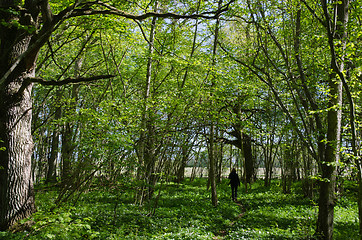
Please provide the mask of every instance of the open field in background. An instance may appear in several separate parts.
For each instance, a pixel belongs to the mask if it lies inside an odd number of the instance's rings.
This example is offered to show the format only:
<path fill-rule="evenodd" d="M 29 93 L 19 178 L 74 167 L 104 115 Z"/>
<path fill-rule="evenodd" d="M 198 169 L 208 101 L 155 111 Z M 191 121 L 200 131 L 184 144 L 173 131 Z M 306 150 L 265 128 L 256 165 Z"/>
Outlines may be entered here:
<path fill-rule="evenodd" d="M 207 177 L 208 175 L 208 169 L 203 167 L 195 167 L 196 177 Z M 273 168 L 273 178 L 280 178 L 281 176 L 281 168 Z M 258 168 L 257 171 L 257 178 L 263 178 L 265 174 L 265 168 Z M 191 177 L 192 173 L 192 167 L 186 167 L 185 170 L 185 177 Z M 222 177 L 227 178 L 230 171 L 229 169 L 224 169 L 223 174 L 222 172 Z"/>

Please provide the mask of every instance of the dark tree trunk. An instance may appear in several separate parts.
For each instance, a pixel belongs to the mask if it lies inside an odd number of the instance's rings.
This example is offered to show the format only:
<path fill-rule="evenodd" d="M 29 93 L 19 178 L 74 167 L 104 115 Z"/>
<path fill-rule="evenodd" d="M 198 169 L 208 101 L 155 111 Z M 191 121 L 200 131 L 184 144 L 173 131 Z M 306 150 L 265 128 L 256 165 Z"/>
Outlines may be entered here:
<path fill-rule="evenodd" d="M 219 153 L 218 156 L 218 160 L 217 177 L 217 183 L 221 183 L 223 167 L 223 147 L 224 147 L 223 143 L 220 143 L 220 148 L 218 152 Z"/>
<path fill-rule="evenodd" d="M 325 151 L 325 157 L 323 162 L 321 162 L 322 180 L 320 183 L 320 188 L 319 209 L 316 233 L 317 235 L 321 236 L 321 239 L 333 239 L 333 227 L 334 215 L 335 195 L 336 173 L 336 165 L 339 160 L 342 110 L 342 83 L 341 76 L 338 74 L 344 72 L 344 56 L 336 56 L 336 48 L 342 51 L 345 47 L 346 41 L 346 28 L 348 20 L 348 12 L 349 2 L 348 0 L 340 1 L 332 1 L 336 4 L 335 13 L 334 13 L 336 17 L 335 22 L 332 22 L 328 10 L 327 1 L 321 0 L 326 23 L 327 34 L 331 52 L 331 64 L 330 69 L 334 70 L 330 73 L 328 83 L 330 92 L 329 93 L 329 97 L 327 121 L 328 125 L 327 134 L 327 139 Z M 335 46 L 335 40 L 339 40 L 337 44 Z"/>
<path fill-rule="evenodd" d="M 210 129 L 210 139 L 208 151 L 209 159 L 209 172 L 208 176 L 209 182 L 211 186 L 211 190 L 212 204 L 213 206 L 217 206 L 218 204 L 217 192 L 216 187 L 216 171 L 215 173 L 216 168 L 215 153 L 214 133 L 214 126 L 215 125 L 211 124 Z"/>
<path fill-rule="evenodd" d="M 75 146 L 76 148 L 75 142 L 75 138 L 76 132 L 75 127 L 75 122 L 69 121 L 65 123 L 62 133 L 62 143 L 61 154 L 62 158 L 61 177 L 61 181 L 64 186 L 70 183 L 73 179 L 71 178 L 72 172 L 72 163 L 74 152 Z M 76 110 L 77 106 L 79 89 L 80 85 L 76 84 L 72 85 L 71 98 L 71 102 L 67 108 L 65 108 L 65 114 L 70 115 L 77 115 Z M 77 72 L 79 67 L 80 70 L 80 66 L 76 67 Z"/>
<path fill-rule="evenodd" d="M 70 123 L 66 123 L 63 130 L 62 135 L 62 144 L 61 153 L 62 159 L 61 176 L 61 180 L 63 185 L 67 185 L 67 182 L 71 181 L 71 165 L 73 153 L 73 147 L 74 149 L 72 142 L 73 138 L 71 137 L 73 136 L 72 127 Z"/>
<path fill-rule="evenodd" d="M 178 167 L 177 172 L 177 177 L 176 181 L 177 183 L 181 183 L 184 179 L 185 175 L 185 170 L 187 163 L 187 162 L 189 155 L 189 149 L 187 145 L 187 141 L 185 141 L 185 145 L 181 146 L 181 161 Z"/>
<path fill-rule="evenodd" d="M 243 153 L 245 160 L 244 168 L 245 176 L 245 185 L 247 190 L 247 184 L 251 184 L 253 175 L 254 175 L 254 163 L 252 153 L 251 142 L 251 138 L 248 134 L 244 133 L 242 134 L 243 140 Z"/>
<path fill-rule="evenodd" d="M 342 102 L 342 83 L 331 76 L 330 85 L 331 92 L 330 90 L 331 97 L 329 107 L 331 108 L 328 112 L 328 124 L 327 141 L 324 161 L 321 165 L 322 175 L 322 179 L 320 183 L 319 212 L 316 232 L 322 236 L 322 239 L 333 239 L 333 222 L 334 216 L 335 194 L 336 168 L 336 164 L 339 158 L 340 137 L 341 125 L 341 111 L 339 107 L 335 108 L 333 106 L 341 106 Z"/>
<path fill-rule="evenodd" d="M 47 173 L 46 182 L 50 183 L 54 183 L 57 181 L 56 176 L 57 178 L 56 169 L 56 161 L 59 149 L 59 132 L 56 128 L 53 131 L 51 146 L 51 151 L 50 155 L 48 159 L 48 169 Z M 55 114 L 55 120 L 56 120 L 60 119 L 61 115 L 61 107 L 57 107 Z M 58 88 L 56 93 L 57 99 L 58 102 L 60 99 L 61 93 L 59 89 Z"/>
<path fill-rule="evenodd" d="M 48 159 L 48 166 L 46 180 L 47 183 L 55 183 L 57 175 L 56 174 L 56 162 L 58 151 L 59 139 L 59 135 L 57 130 L 53 130 L 52 140 L 51 145 L 51 150 L 50 155 Z"/>

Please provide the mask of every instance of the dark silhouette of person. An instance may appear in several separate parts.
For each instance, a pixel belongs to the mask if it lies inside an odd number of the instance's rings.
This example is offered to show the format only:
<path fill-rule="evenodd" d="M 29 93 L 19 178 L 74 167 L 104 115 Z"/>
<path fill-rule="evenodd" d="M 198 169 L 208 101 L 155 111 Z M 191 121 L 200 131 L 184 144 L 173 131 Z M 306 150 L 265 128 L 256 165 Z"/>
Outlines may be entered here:
<path fill-rule="evenodd" d="M 230 183 L 229 183 L 231 186 L 232 195 L 232 199 L 233 201 L 237 201 L 237 189 L 239 185 L 240 187 L 240 180 L 235 168 L 233 168 L 230 173 L 228 177 L 229 180 L 230 178 Z"/>

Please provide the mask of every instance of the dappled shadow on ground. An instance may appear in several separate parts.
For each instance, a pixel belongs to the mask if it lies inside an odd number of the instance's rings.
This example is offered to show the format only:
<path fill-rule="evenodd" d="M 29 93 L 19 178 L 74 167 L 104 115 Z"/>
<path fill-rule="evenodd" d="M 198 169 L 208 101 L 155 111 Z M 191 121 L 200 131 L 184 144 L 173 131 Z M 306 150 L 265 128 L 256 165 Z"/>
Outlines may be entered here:
<path fill-rule="evenodd" d="M 315 231 L 315 226 L 317 217 L 318 209 L 314 201 L 303 197 L 303 194 L 282 194 L 281 190 L 277 191 L 256 185 L 251 192 L 241 194 L 241 202 L 246 212 L 228 230 L 228 235 L 223 239 L 311 239 Z M 340 217 L 335 219 L 335 239 L 346 239 L 346 235 L 350 239 L 358 239 L 358 224 L 349 216 L 345 216 L 342 221 Z M 336 209 L 336 214 L 341 215 L 346 214 L 340 211 L 346 208 Z M 355 209 L 348 209 L 349 214 L 353 213 Z"/>

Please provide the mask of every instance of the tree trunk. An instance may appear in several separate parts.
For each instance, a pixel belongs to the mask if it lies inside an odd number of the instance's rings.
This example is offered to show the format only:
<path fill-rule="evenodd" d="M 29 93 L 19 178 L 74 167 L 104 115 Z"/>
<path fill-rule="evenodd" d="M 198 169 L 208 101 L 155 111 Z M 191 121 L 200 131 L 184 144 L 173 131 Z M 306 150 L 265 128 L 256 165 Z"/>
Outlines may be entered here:
<path fill-rule="evenodd" d="M 327 133 L 327 140 L 324 160 L 321 164 L 322 176 L 322 180 L 320 183 L 320 188 L 319 211 L 317 225 L 316 234 L 321 236 L 322 239 L 333 239 L 333 224 L 334 216 L 335 194 L 336 170 L 336 165 L 339 161 L 340 143 L 341 128 L 342 108 L 342 79 L 341 74 L 344 70 L 344 58 L 343 54 L 339 59 L 336 54 L 336 47 L 339 47 L 342 51 L 345 47 L 347 34 L 346 33 L 346 27 L 348 20 L 348 11 L 349 1 L 337 1 L 333 4 L 336 4 L 335 13 L 336 18 L 334 22 L 331 20 L 326 0 L 322 0 L 322 6 L 326 22 L 327 35 L 331 53 L 331 64 L 330 68 L 333 71 L 330 73 L 328 83 L 330 92 L 329 97 L 327 121 L 328 126 Z M 339 40 L 337 44 L 335 47 L 335 40 Z"/>
<path fill-rule="evenodd" d="M 59 149 L 59 132 L 56 128 L 53 131 L 51 146 L 51 151 L 50 155 L 48 159 L 48 169 L 46 178 L 46 182 L 50 183 L 54 183 L 57 181 L 56 178 L 57 177 L 56 170 L 56 161 Z M 55 119 L 56 120 L 60 119 L 61 115 L 61 108 L 60 106 L 56 106 Z M 58 88 L 56 92 L 57 101 L 59 101 L 61 96 L 61 92 Z"/>
<path fill-rule="evenodd" d="M 307 197 L 311 199 L 313 198 L 313 181 L 310 177 L 312 176 L 312 163 L 311 158 L 304 146 L 302 152 L 303 172 L 302 186 L 303 192 L 305 197 Z"/>
<path fill-rule="evenodd" d="M 17 93 L 23 79 L 29 75 L 25 75 L 10 82 L 3 88 L 1 88 L 0 97 L 1 95 L 0 108 L 0 138 L 3 142 L 1 144 L 3 148 L 0 152 L 0 230 L 4 230 L 14 224 L 17 220 L 25 218 L 31 215 L 35 211 L 34 200 L 33 183 L 31 171 L 31 159 L 33 147 L 33 143 L 31 133 L 31 123 L 32 109 L 31 93 L 32 85 L 29 85 L 19 96 Z"/>
<path fill-rule="evenodd" d="M 181 160 L 177 170 L 177 177 L 176 181 L 177 183 L 181 183 L 184 179 L 185 172 L 185 168 L 187 164 L 187 162 L 189 155 L 189 149 L 187 145 L 185 145 L 189 143 L 186 141 L 185 140 L 184 145 L 181 146 Z"/>
<path fill-rule="evenodd" d="M 216 176 L 215 172 L 216 168 L 215 153 L 214 134 L 214 124 L 211 124 L 210 129 L 210 133 L 209 138 L 210 136 L 209 145 L 209 170 L 209 180 L 211 187 L 212 201 L 212 205 L 217 207 L 218 203 L 216 187 Z"/>
<path fill-rule="evenodd" d="M 342 87 L 341 82 L 334 78 L 331 78 L 330 83 L 330 90 L 331 97 L 329 105 L 328 118 L 328 122 L 327 143 L 325 153 L 325 160 L 321 165 L 322 175 L 322 179 L 320 182 L 320 186 L 319 209 L 316 234 L 322 236 L 322 239 L 333 239 L 333 223 L 334 217 L 335 195 L 336 167 L 336 165 L 339 159 L 340 137 L 341 125 L 341 112 L 340 107 L 342 103 Z M 333 107 L 337 105 L 337 108 Z"/>
<path fill-rule="evenodd" d="M 62 134 L 62 145 L 61 152 L 62 160 L 61 177 L 62 183 L 64 186 L 72 180 L 71 176 L 73 153 L 75 147 L 74 140 L 74 123 L 69 120 L 65 123 L 64 128 Z M 76 114 L 76 104 L 78 100 L 78 95 L 79 85 L 75 84 L 72 86 L 71 99 L 72 97 L 71 102 L 66 111 L 67 114 L 72 115 Z"/>
<path fill-rule="evenodd" d="M 327 141 L 324 160 L 321 164 L 322 179 L 320 182 L 320 188 L 319 209 L 316 234 L 322 236 L 322 239 L 333 239 L 333 222 L 334 216 L 335 194 L 336 170 L 336 165 L 339 160 L 341 126 L 342 110 L 341 112 L 342 101 L 342 82 L 337 78 L 335 73 L 331 73 L 329 81 L 330 92 L 329 107 L 327 119 L 328 126 L 327 135 Z"/>
<path fill-rule="evenodd" d="M 148 187 L 143 186 L 136 197 L 136 202 L 137 200 L 141 206 L 145 200 L 149 200 L 153 193 L 153 186 L 151 189 L 152 179 L 150 179 L 154 177 L 154 166 L 155 162 L 154 155 L 154 129 L 153 122 L 151 119 L 151 111 L 149 107 L 151 95 L 151 86 L 153 63 L 153 59 L 155 36 L 156 24 L 157 18 L 153 17 L 151 22 L 151 26 L 149 39 L 148 44 L 149 45 L 148 54 L 149 54 L 147 64 L 146 78 L 143 96 L 143 110 L 141 124 L 140 137 L 138 145 L 138 155 L 140 167 L 138 169 L 137 175 L 140 180 L 144 180 L 146 185 L 148 185 Z M 156 0 L 154 9 L 156 10 L 158 4 Z"/>
<path fill-rule="evenodd" d="M 56 161 L 58 153 L 59 139 L 59 135 L 57 130 L 53 130 L 51 147 L 51 151 L 50 155 L 48 159 L 48 166 L 46 180 L 47 183 L 55 183 L 56 181 Z"/>
<path fill-rule="evenodd" d="M 193 181 L 195 179 L 198 167 L 200 158 L 200 155 L 201 147 L 199 147 L 195 157 L 195 159 L 192 170 L 191 177 L 190 181 Z"/>
<path fill-rule="evenodd" d="M 75 124 L 74 120 L 69 120 L 65 123 L 62 135 L 62 147 L 61 151 L 62 155 L 62 172 L 61 176 L 63 185 L 69 184 L 73 179 L 71 178 L 72 172 L 72 162 L 75 146 L 76 148 L 75 141 Z M 65 109 L 65 114 L 69 116 L 75 116 L 77 113 L 77 108 L 79 91 L 80 85 L 78 84 L 74 84 L 71 89 L 70 97 L 70 101 L 69 105 Z M 81 74 L 81 70 L 83 63 L 83 57 L 79 56 L 76 60 L 74 64 L 74 75 L 77 79 Z"/>
<path fill-rule="evenodd" d="M 288 146 L 286 150 L 285 151 L 285 155 L 283 167 L 282 181 L 283 191 L 284 194 L 288 194 L 291 193 L 291 187 L 292 171 L 292 167 L 294 159 L 293 158 L 293 151 L 292 147 L 295 147 L 293 146 Z"/>
<path fill-rule="evenodd" d="M 26 79 L 35 75 L 35 61 L 37 56 L 38 50 L 36 49 L 25 59 L 19 62 L 13 70 L 11 74 L 6 74 L 10 68 L 18 58 L 22 54 L 27 50 L 33 37 L 26 31 L 13 27 L 8 27 L 4 24 L 0 24 L 0 116 L 0 225 L 0 230 L 6 230 L 17 221 L 31 215 L 35 210 L 34 200 L 33 181 L 31 172 L 32 166 L 31 160 L 33 148 L 33 142 L 31 132 L 32 106 L 31 93 L 33 85 L 24 83 Z M 15 16 L 9 11 L 5 11 L 7 8 L 14 7 L 12 1 L 0 1 L 0 6 L 5 9 L 2 12 L 2 19 L 5 21 L 17 20 L 23 24 L 32 25 L 28 16 Z"/>
<path fill-rule="evenodd" d="M 224 156 L 223 151 L 224 150 L 223 147 L 224 147 L 223 143 L 220 143 L 220 147 L 218 153 L 219 153 L 218 156 L 218 165 L 217 174 L 218 172 L 217 177 L 217 183 L 220 183 L 222 178 L 223 166 L 223 154 Z"/>
<path fill-rule="evenodd" d="M 211 122 L 209 130 L 209 164 L 209 181 L 211 185 L 212 203 L 213 206 L 217 206 L 218 204 L 217 192 L 216 187 L 216 171 L 215 173 L 216 167 L 215 146 L 215 140 L 214 142 L 215 132 L 215 125 L 213 120 L 214 116 L 210 115 L 210 120 Z M 212 53 L 212 63 L 211 61 L 212 66 L 215 66 L 216 62 L 215 60 L 217 49 L 218 34 L 219 32 L 220 19 L 218 17 L 216 20 L 214 32 L 214 39 Z M 210 94 L 211 98 L 213 96 L 215 76 L 214 74 L 212 81 L 211 79 L 211 85 Z M 218 4 L 218 8 L 220 8 L 223 0 L 219 0 Z M 211 100 L 211 106 L 213 106 L 213 100 Z"/>
<path fill-rule="evenodd" d="M 245 177 L 245 182 L 246 192 L 247 190 L 247 186 L 251 184 L 253 175 L 254 175 L 254 163 L 252 155 L 251 141 L 251 137 L 247 134 L 246 133 L 242 133 L 243 154 L 245 159 L 244 169 Z"/>

